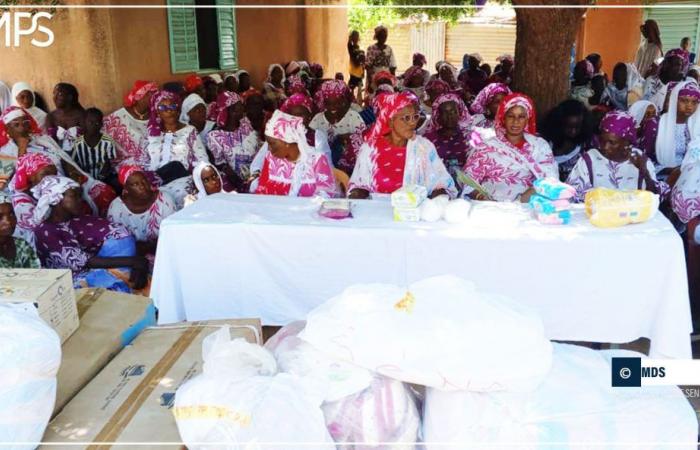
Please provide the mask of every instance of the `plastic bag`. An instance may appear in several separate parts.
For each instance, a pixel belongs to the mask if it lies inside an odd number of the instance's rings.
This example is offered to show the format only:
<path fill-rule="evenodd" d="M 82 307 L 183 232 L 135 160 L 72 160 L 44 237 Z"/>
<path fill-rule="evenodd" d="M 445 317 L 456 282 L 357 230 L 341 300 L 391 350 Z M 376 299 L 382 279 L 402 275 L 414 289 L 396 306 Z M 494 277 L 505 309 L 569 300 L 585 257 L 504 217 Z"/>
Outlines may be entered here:
<path fill-rule="evenodd" d="M 545 336 L 541 319 L 533 312 L 505 298 L 478 292 L 473 284 L 455 276 L 439 276 L 420 281 L 405 288 L 384 284 L 355 285 L 316 308 L 308 315 L 306 328 L 299 337 L 333 358 L 347 361 L 396 380 L 448 390 L 494 391 L 499 390 L 533 390 L 548 373 L 551 362 L 551 344 Z"/>
<path fill-rule="evenodd" d="M 32 449 L 37 445 L 12 445 L 13 442 L 24 443 L 41 441 L 54 407 L 56 392 L 56 376 L 61 360 L 61 349 L 59 337 L 38 315 L 32 304 L 0 304 L 0 442 L 11 445 L 2 448 L 17 449 Z"/>
<path fill-rule="evenodd" d="M 227 328 L 216 332 L 203 341 L 203 350 L 205 362 L 203 373 L 182 385 L 176 392 L 173 411 L 182 440 L 190 450 L 209 448 L 240 450 L 287 450 L 294 447 L 294 443 L 316 443 L 316 445 L 304 445 L 304 449 L 333 450 L 335 446 L 326 429 L 323 414 L 320 408 L 321 399 L 316 389 L 303 379 L 290 374 L 276 373 L 276 364 L 272 355 L 262 347 L 238 339 L 232 341 Z"/>
<path fill-rule="evenodd" d="M 599 187 L 588 191 L 585 196 L 585 210 L 588 218 L 593 225 L 604 228 L 624 226 L 628 224 L 645 222 L 654 216 L 659 206 L 659 196 L 648 191 L 638 190 L 617 190 Z"/>
<path fill-rule="evenodd" d="M 695 449 L 698 427 L 696 414 L 677 386 L 651 386 L 640 388 L 612 388 L 610 381 L 610 356 L 641 357 L 638 353 L 620 350 L 601 352 L 574 345 L 554 344 L 554 354 L 551 372 L 539 387 L 532 393 L 487 392 L 446 392 L 427 388 L 423 421 L 423 430 L 426 450 L 437 450 L 443 447 L 429 443 L 452 443 L 464 445 L 487 445 L 494 448 L 505 447 L 507 443 L 519 443 L 518 449 L 569 448 L 568 444 L 611 444 L 602 448 L 614 448 L 614 444 L 633 444 L 635 449 L 672 448 L 662 444 L 688 442 L 671 447 L 675 449 Z M 648 443 L 659 443 L 659 445 L 643 445 Z"/>
<path fill-rule="evenodd" d="M 414 394 L 408 386 L 403 383 L 378 375 L 373 375 L 367 370 L 345 362 L 334 360 L 300 339 L 297 335 L 304 329 L 305 321 L 298 321 L 283 327 L 267 342 L 266 348 L 274 353 L 280 370 L 311 380 L 314 385 L 324 386 L 323 393 L 325 401 L 322 406 L 328 430 L 336 442 L 352 442 L 365 444 L 349 445 L 339 445 L 339 448 L 347 450 L 360 450 L 378 447 L 372 443 L 386 443 L 395 442 L 413 443 L 417 440 L 420 427 L 420 418 Z M 411 444 L 405 445 L 382 445 L 381 449 L 414 449 L 415 445 Z"/>

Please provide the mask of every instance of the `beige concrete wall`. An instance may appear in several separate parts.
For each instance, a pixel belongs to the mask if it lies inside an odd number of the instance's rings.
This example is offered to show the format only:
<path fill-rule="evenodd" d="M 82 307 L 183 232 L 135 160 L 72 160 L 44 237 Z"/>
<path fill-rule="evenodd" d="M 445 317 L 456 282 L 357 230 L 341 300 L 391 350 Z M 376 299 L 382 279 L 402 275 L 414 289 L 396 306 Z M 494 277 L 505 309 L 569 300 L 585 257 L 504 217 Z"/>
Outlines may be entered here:
<path fill-rule="evenodd" d="M 27 43 L 18 49 L 0 47 L 0 79 L 9 85 L 20 80 L 28 82 L 53 105 L 50 99 L 53 86 L 60 81 L 72 82 L 79 89 L 83 106 L 98 106 L 107 113 L 121 106 L 123 95 L 137 78 L 163 82 L 183 79 L 189 74 L 171 74 L 167 14 L 165 9 L 73 9 L 58 11 L 49 24 L 55 35 L 55 43 L 49 48 L 33 47 Z M 274 62 L 282 63 L 294 59 L 306 60 L 323 64 L 329 74 L 345 70 L 347 17 L 345 9 L 273 9 L 272 8 L 236 9 L 239 65 L 250 72 L 255 86 L 260 86 L 265 79 L 268 65 Z M 240 5 L 291 4 L 304 5 L 302 0 L 238 0 Z M 110 0 L 77 0 L 72 4 L 108 4 Z M 130 0 L 130 4 L 153 4 L 153 0 Z M 332 5 L 343 0 L 324 0 Z"/>

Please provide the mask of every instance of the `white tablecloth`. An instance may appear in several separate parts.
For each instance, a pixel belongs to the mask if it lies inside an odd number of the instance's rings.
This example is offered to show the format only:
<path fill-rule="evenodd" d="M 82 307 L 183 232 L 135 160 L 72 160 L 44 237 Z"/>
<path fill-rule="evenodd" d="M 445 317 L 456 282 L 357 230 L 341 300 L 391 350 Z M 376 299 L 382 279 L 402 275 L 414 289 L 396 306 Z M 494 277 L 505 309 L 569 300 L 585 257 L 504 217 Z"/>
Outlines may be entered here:
<path fill-rule="evenodd" d="M 452 273 L 475 281 L 480 289 L 506 295 L 536 309 L 541 315 L 550 339 L 620 343 L 650 337 L 654 357 L 691 357 L 689 334 L 692 330 L 682 240 L 665 217 L 659 214 L 647 223 L 612 229 L 597 229 L 589 224 L 582 209 L 575 210 L 572 224 L 565 226 L 544 226 L 532 219 L 521 204 L 474 203 L 468 224 L 393 222 L 391 208 L 386 199 L 353 202 L 354 218 L 339 221 L 320 217 L 313 199 L 264 196 L 218 194 L 195 203 L 163 221 L 161 229 L 151 293 L 159 310 L 159 323 L 259 316 L 265 325 L 281 325 L 304 317 L 313 308 L 355 283 L 382 282 L 403 285 L 434 275 Z"/>

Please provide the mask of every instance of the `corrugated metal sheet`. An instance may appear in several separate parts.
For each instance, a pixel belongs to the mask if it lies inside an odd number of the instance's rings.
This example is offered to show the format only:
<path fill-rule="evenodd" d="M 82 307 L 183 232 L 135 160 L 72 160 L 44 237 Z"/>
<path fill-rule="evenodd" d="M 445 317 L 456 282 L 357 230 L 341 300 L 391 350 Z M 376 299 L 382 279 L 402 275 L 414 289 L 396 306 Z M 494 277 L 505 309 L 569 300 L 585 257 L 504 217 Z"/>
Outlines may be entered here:
<path fill-rule="evenodd" d="M 514 54 L 516 35 L 515 25 L 458 23 L 454 25 L 448 25 L 446 32 L 446 59 L 457 67 L 461 67 L 463 55 L 467 53 L 476 52 L 480 54 L 484 61 L 494 68 L 497 63 L 496 58 L 502 54 L 507 53 Z"/>
<path fill-rule="evenodd" d="M 445 51 L 445 38 L 446 24 L 443 22 L 436 22 L 432 23 L 423 23 L 413 25 L 410 30 L 410 35 L 411 53 L 420 52 L 426 56 L 428 68 L 433 68 L 437 62 L 444 59 Z"/>
<path fill-rule="evenodd" d="M 654 20 L 658 23 L 661 34 L 664 52 L 674 48 L 680 47 L 680 42 L 683 37 L 691 37 L 691 45 L 690 52 L 697 53 L 698 46 L 698 39 L 700 39 L 700 9 L 696 8 L 648 8 L 645 12 L 645 18 Z M 664 4 L 664 3 L 680 5 L 684 4 L 693 5 L 697 5 L 697 1 L 679 1 L 659 1 L 656 5 Z"/>
<path fill-rule="evenodd" d="M 401 24 L 389 28 L 387 43 L 393 49 L 397 64 L 397 74 L 401 73 L 411 66 L 412 62 L 412 55 L 410 43 L 410 24 Z M 375 43 L 373 38 L 374 32 L 372 29 L 361 35 L 361 40 L 360 45 L 362 49 L 366 51 L 369 46 Z"/>

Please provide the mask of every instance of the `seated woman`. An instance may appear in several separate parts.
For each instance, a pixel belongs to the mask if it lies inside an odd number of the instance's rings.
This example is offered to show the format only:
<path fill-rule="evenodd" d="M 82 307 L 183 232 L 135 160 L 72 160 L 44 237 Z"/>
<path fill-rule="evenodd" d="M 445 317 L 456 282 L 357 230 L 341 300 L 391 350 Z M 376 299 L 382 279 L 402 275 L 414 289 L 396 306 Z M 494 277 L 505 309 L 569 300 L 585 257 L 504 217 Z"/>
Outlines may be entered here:
<path fill-rule="evenodd" d="M 42 133 L 45 129 L 47 113 L 36 106 L 36 97 L 32 88 L 27 82 L 17 82 L 12 86 L 11 99 L 11 105 L 20 107 L 27 111 L 37 123 L 39 129 Z"/>
<path fill-rule="evenodd" d="M 664 195 L 668 192 L 668 186 L 656 180 L 653 163 L 638 150 L 632 147 L 636 139 L 636 129 L 633 117 L 624 111 L 610 111 L 602 120 L 600 126 L 599 147 L 591 149 L 584 153 L 571 172 L 567 180 L 577 191 L 576 199 L 582 202 L 586 192 L 596 187 L 602 187 L 625 190 L 641 189 Z"/>
<path fill-rule="evenodd" d="M 286 79 L 286 86 L 285 91 L 287 98 L 297 93 L 302 94 L 309 96 L 309 92 L 308 88 L 306 84 L 299 75 L 294 75 Z"/>
<path fill-rule="evenodd" d="M 150 115 L 150 103 L 152 95 L 158 92 L 158 85 L 152 82 L 142 81 L 136 81 L 130 91 L 124 98 L 124 106 L 106 117 L 104 121 L 104 132 L 115 142 L 117 153 L 115 164 L 121 164 L 124 160 L 137 161 L 142 158 L 141 143 L 147 133 L 147 126 Z"/>
<path fill-rule="evenodd" d="M 657 110 L 655 105 L 651 102 L 647 100 L 638 100 L 630 106 L 629 111 L 628 111 L 635 121 L 637 141 L 637 147 L 643 150 L 649 147 L 646 141 L 645 135 L 653 136 L 655 142 L 655 136 L 658 129 L 658 120 L 654 120 L 654 131 L 652 132 L 644 133 L 650 120 L 657 117 Z"/>
<path fill-rule="evenodd" d="M 136 162 L 143 169 L 156 173 L 162 181 L 161 189 L 169 193 L 172 197 L 178 209 L 182 208 L 191 180 L 190 174 L 195 164 L 200 161 L 209 161 L 204 145 L 200 140 L 197 131 L 193 126 L 179 123 L 179 108 L 178 97 L 174 94 L 167 91 L 160 91 L 151 97 L 151 112 L 148 127 L 148 135 L 141 143 L 142 155 Z"/>
<path fill-rule="evenodd" d="M 264 99 L 261 93 L 256 89 L 252 88 L 241 95 L 244 102 L 246 110 L 246 116 L 250 122 L 253 128 L 258 134 L 258 136 L 263 136 L 266 122 L 269 118 L 272 115 L 264 109 Z"/>
<path fill-rule="evenodd" d="M 55 87 L 53 93 L 53 99 L 56 109 L 47 114 L 46 123 L 47 134 L 53 138 L 61 147 L 65 152 L 70 152 L 78 136 L 82 134 L 81 125 L 83 123 L 85 110 L 79 102 L 79 94 L 77 88 L 71 84 L 65 83 L 58 83 Z"/>
<path fill-rule="evenodd" d="M 74 287 L 98 287 L 125 292 L 144 288 L 147 283 L 147 264 L 144 258 L 136 255 L 135 242 L 134 238 L 126 229 L 106 219 L 82 215 L 79 185 L 69 178 L 52 175 L 45 178 L 31 190 L 38 201 L 34 212 L 36 220 L 40 223 L 35 230 L 37 252 L 44 268 L 69 269 L 73 272 Z"/>
<path fill-rule="evenodd" d="M 671 197 L 671 201 L 672 209 L 683 224 L 686 224 L 696 217 L 700 215 L 700 140 L 696 137 L 689 143 L 687 152 L 682 163 L 679 177 L 672 190 Z M 700 227 L 696 227 L 695 236 L 695 242 L 700 243 Z"/>
<path fill-rule="evenodd" d="M 224 185 L 229 190 L 245 192 L 249 189 L 250 166 L 260 146 L 258 135 L 247 118 L 244 103 L 238 94 L 226 91 L 221 93 L 217 100 L 218 106 L 217 129 L 209 133 L 207 145 L 211 152 L 216 166 L 225 174 Z"/>
<path fill-rule="evenodd" d="M 4 193 L 0 192 L 0 268 L 4 269 L 13 268 L 29 268 L 36 269 L 40 268 L 39 260 L 33 248 L 25 239 L 18 237 L 13 237 L 17 223 L 17 219 L 15 215 L 10 196 Z"/>
<path fill-rule="evenodd" d="M 258 184 L 254 193 L 268 195 L 280 195 L 309 197 L 316 195 L 331 197 L 336 196 L 336 187 L 330 164 L 326 155 L 316 151 L 308 143 L 306 136 L 306 128 L 303 123 L 303 119 L 277 110 L 267 124 L 265 132 L 269 152 L 265 157 Z"/>
<path fill-rule="evenodd" d="M 592 145 L 591 141 L 594 131 L 592 113 L 578 100 L 569 99 L 562 102 L 550 111 L 545 118 L 540 135 L 550 143 L 555 160 L 558 164 L 560 180 L 565 181 L 583 153 Z"/>
<path fill-rule="evenodd" d="M 83 189 L 85 199 L 95 215 L 103 215 L 116 195 L 113 189 L 105 183 L 94 179 L 81 169 L 69 155 L 60 148 L 52 138 L 39 134 L 38 126 L 31 116 L 22 109 L 17 107 L 9 107 L 0 121 L 0 156 L 5 156 L 5 160 L 17 165 L 14 170 L 19 170 L 19 159 L 30 154 L 41 154 L 47 157 L 55 167 L 58 174 L 69 176 L 80 183 Z M 11 192 L 18 188 L 11 182 L 9 187 Z"/>
<path fill-rule="evenodd" d="M 471 110 L 473 114 L 471 127 L 489 128 L 493 128 L 495 117 L 499 106 L 505 96 L 510 94 L 511 90 L 506 84 L 500 83 L 491 83 L 482 89 L 471 104 Z"/>
<path fill-rule="evenodd" d="M 654 139 L 646 134 L 653 134 L 654 124 L 650 122 L 645 133 L 645 142 L 648 146 L 644 150 L 647 156 L 654 161 L 658 178 L 662 180 L 668 180 L 671 185 L 679 174 L 679 168 L 685 155 L 688 144 L 691 139 L 690 119 L 696 113 L 700 99 L 700 89 L 694 81 L 686 82 L 679 83 L 673 87 L 669 99 L 668 111 L 662 114 L 658 122 L 658 130 Z"/>
<path fill-rule="evenodd" d="M 279 107 L 287 97 L 285 91 L 285 72 L 281 65 L 277 64 L 271 64 L 268 69 L 268 77 L 263 86 L 263 95 L 267 104 L 268 104 L 270 110 L 278 109 Z"/>
<path fill-rule="evenodd" d="M 430 81 L 430 73 L 422 67 L 428 63 L 425 56 L 420 53 L 413 53 L 412 66 L 406 70 L 402 76 L 402 87 L 407 90 L 409 90 L 415 94 L 419 99 L 423 97 L 425 85 Z"/>
<path fill-rule="evenodd" d="M 153 187 L 146 177 L 146 175 L 138 166 L 122 165 L 119 171 L 119 181 L 123 187 L 122 195 L 113 201 L 109 209 L 107 216 L 112 223 L 122 226 L 136 238 L 138 254 L 146 256 L 152 262 L 154 258 L 160 226 L 162 221 L 177 210 L 175 203 L 169 194 Z"/>
<path fill-rule="evenodd" d="M 464 173 L 481 185 L 494 201 L 516 201 L 527 202 L 534 191 L 532 184 L 537 179 L 548 177 L 559 178 L 558 169 L 549 144 L 543 139 L 536 136 L 535 109 L 531 99 L 523 94 L 513 93 L 503 99 L 497 111 L 495 122 L 495 136 L 480 142 L 474 142 L 475 146 L 468 158 L 464 169 Z M 485 199 L 477 191 L 466 185 L 462 193 L 476 199 Z"/>
<path fill-rule="evenodd" d="M 189 94 L 183 102 L 180 115 L 180 122 L 187 125 L 191 125 L 195 128 L 202 143 L 206 146 L 209 132 L 213 130 L 217 122 L 211 120 L 207 120 L 206 116 L 207 110 L 206 104 L 203 99 L 197 94 Z"/>
<path fill-rule="evenodd" d="M 594 75 L 595 70 L 593 64 L 584 58 L 575 65 L 573 73 L 573 78 L 570 93 L 570 98 L 577 100 L 590 107 L 589 98 L 593 96 L 594 92 L 591 86 L 591 80 Z"/>
<path fill-rule="evenodd" d="M 418 126 L 416 132 L 421 135 L 426 131 L 429 124 L 432 112 L 432 104 L 438 97 L 451 91 L 448 84 L 439 79 L 433 79 L 426 84 L 424 94 L 422 98 L 419 97 L 420 104 L 421 122 Z"/>
<path fill-rule="evenodd" d="M 330 159 L 335 167 L 341 165 L 345 172 L 350 174 L 354 166 L 359 147 L 356 143 L 361 142 L 361 134 L 366 128 L 365 123 L 359 113 L 351 109 L 352 95 L 349 88 L 343 81 L 330 80 L 323 83 L 316 97 L 317 106 L 321 112 L 315 115 L 308 126 L 316 132 L 316 140 L 321 139 L 327 141 Z"/>
<path fill-rule="evenodd" d="M 196 192 L 187 196 L 185 199 L 185 207 L 186 207 L 205 197 L 218 193 L 226 192 L 223 188 L 223 180 L 217 168 L 212 163 L 199 162 L 193 171 L 193 179 L 195 186 Z"/>
<path fill-rule="evenodd" d="M 440 95 L 433 103 L 433 111 L 428 129 L 423 136 L 429 141 L 433 143 L 439 155 L 451 176 L 456 179 L 456 172 L 465 165 L 469 150 L 470 127 L 471 117 L 461 97 L 453 93 Z"/>
<path fill-rule="evenodd" d="M 349 198 L 368 198 L 371 193 L 390 194 L 405 185 L 421 185 L 426 188 L 431 198 L 444 194 L 454 197 L 457 193 L 454 181 L 447 171 L 433 144 L 422 136 L 417 135 L 415 130 L 419 119 L 418 100 L 410 91 L 397 94 L 382 95 L 378 101 L 379 114 L 377 120 L 369 130 L 365 137 L 365 142 L 360 149 L 356 165 L 349 183 Z"/>

